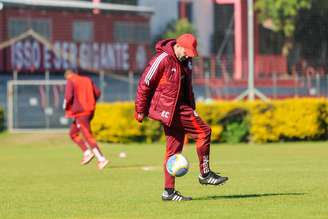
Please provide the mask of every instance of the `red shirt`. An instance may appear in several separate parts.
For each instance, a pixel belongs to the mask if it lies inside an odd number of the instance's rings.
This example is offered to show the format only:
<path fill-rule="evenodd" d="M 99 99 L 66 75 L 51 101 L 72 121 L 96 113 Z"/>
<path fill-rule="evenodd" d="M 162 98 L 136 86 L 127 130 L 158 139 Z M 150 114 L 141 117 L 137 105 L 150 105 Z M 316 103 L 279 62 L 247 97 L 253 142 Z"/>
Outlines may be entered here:
<path fill-rule="evenodd" d="M 90 78 L 85 76 L 81 76 L 76 74 L 72 74 L 67 80 L 65 92 L 64 108 L 66 112 L 66 117 L 77 117 L 83 115 L 88 115 L 93 113 L 95 109 L 97 99 L 99 98 L 101 93 L 100 91 Z"/>
<path fill-rule="evenodd" d="M 150 60 L 139 80 L 135 101 L 135 111 L 138 113 L 142 113 L 146 115 L 150 118 L 162 122 L 164 125 L 171 126 L 176 110 L 181 104 L 185 104 L 189 106 L 193 109 L 195 109 L 195 103 L 192 85 L 192 63 L 190 58 L 182 62 L 177 59 L 173 48 L 176 42 L 175 40 L 170 39 L 168 40 L 159 41 L 156 45 L 157 54 Z"/>

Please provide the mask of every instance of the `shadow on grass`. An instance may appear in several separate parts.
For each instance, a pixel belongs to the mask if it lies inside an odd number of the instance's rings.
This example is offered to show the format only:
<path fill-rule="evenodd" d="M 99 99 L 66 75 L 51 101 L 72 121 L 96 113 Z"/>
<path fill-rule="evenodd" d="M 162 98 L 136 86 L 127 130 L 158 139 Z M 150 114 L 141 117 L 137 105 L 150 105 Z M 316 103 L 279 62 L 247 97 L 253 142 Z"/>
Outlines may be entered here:
<path fill-rule="evenodd" d="M 263 193 L 261 194 L 247 194 L 229 195 L 216 196 L 212 196 L 198 197 L 192 199 L 195 200 L 209 200 L 226 199 L 236 199 L 253 198 L 257 198 L 273 196 L 298 196 L 307 194 L 305 193 Z"/>

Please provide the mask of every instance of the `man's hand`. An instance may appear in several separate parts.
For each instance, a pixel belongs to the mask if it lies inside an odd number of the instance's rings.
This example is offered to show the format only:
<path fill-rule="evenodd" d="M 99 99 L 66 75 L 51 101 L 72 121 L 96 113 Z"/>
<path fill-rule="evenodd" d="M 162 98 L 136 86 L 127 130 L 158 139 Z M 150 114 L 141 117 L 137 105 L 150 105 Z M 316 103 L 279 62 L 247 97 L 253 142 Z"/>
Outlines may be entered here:
<path fill-rule="evenodd" d="M 139 113 L 135 112 L 134 116 L 136 120 L 140 123 L 142 123 L 143 120 L 145 116 L 144 113 Z"/>

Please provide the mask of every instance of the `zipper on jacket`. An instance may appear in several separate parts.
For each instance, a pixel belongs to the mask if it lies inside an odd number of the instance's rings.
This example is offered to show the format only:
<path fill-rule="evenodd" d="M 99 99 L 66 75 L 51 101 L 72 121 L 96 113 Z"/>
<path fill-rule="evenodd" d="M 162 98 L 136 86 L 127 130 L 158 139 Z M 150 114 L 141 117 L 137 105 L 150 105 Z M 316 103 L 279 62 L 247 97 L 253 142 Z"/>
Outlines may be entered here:
<path fill-rule="evenodd" d="M 179 100 L 179 96 L 181 85 L 181 69 L 180 65 L 178 65 L 179 73 L 178 78 L 179 76 L 179 80 L 178 80 L 179 82 L 177 96 L 175 99 L 176 99 L 173 110 L 173 115 L 172 115 L 170 120 L 169 122 L 169 126 L 171 125 L 172 119 L 173 119 L 176 108 L 176 105 Z"/>

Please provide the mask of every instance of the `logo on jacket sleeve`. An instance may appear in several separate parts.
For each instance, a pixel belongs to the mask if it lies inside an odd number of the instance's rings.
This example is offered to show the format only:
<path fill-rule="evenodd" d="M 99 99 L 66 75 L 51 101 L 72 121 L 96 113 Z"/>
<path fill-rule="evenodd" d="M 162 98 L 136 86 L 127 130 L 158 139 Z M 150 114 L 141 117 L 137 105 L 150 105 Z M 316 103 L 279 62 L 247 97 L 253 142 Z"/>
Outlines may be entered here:
<path fill-rule="evenodd" d="M 198 117 L 199 116 L 197 112 L 195 111 L 193 111 L 195 117 Z"/>
<path fill-rule="evenodd" d="M 162 111 L 161 113 L 161 117 L 168 119 L 169 117 L 169 112 L 167 111 Z"/>

